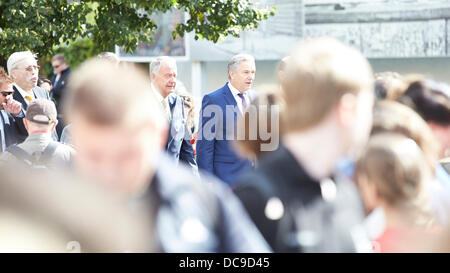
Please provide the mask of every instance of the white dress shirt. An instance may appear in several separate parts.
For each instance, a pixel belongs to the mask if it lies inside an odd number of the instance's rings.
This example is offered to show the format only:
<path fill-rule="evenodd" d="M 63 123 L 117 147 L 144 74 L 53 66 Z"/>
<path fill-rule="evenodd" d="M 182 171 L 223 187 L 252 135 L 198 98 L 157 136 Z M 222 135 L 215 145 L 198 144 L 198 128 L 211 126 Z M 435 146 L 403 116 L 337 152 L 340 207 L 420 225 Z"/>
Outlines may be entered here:
<path fill-rule="evenodd" d="M 168 101 L 168 96 L 165 98 L 161 95 L 156 87 L 155 87 L 152 82 L 151 87 L 158 101 L 161 105 L 168 116 L 169 120 L 171 118 L 170 107 Z M 165 101 L 167 107 L 165 108 L 163 104 L 163 101 Z"/>
<path fill-rule="evenodd" d="M 1 152 L 5 151 L 6 147 L 5 130 L 4 132 L 5 117 L 6 119 L 8 118 L 7 114 L 5 110 L 0 110 L 0 128 L 1 146 L 2 150 L 0 152 Z"/>
<path fill-rule="evenodd" d="M 236 102 L 241 113 L 242 115 L 243 113 L 243 102 L 241 98 L 237 95 L 240 94 L 240 91 L 233 86 L 230 82 L 228 82 L 228 86 L 235 99 Z M 250 100 L 247 94 L 247 91 L 243 93 L 245 101 L 247 106 L 250 105 Z"/>
<path fill-rule="evenodd" d="M 35 99 L 35 96 L 33 92 L 31 92 L 31 94 L 25 91 L 17 85 L 15 83 L 14 85 L 17 89 L 23 98 L 26 104 L 27 104 L 28 106 L 29 102 L 26 98 L 26 96 L 31 96 L 32 99 Z"/>

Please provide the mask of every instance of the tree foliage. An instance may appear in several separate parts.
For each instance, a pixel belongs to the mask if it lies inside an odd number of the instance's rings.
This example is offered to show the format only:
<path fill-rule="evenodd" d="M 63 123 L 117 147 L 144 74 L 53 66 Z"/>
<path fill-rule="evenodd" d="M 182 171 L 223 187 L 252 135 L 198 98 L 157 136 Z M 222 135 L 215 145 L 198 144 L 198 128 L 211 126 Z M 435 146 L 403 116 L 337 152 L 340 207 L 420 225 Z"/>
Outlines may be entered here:
<path fill-rule="evenodd" d="M 257 27 L 258 23 L 274 13 L 274 9 L 259 9 L 254 7 L 249 0 L 132 0 L 128 1 L 112 0 L 89 1 L 63 0 L 0 0 L 0 54 L 4 59 L 13 52 L 21 50 L 30 50 L 44 56 L 54 53 L 56 47 L 63 44 L 69 45 L 74 41 L 82 39 L 90 39 L 98 51 L 104 51 L 111 50 L 116 45 L 123 46 L 125 51 L 132 52 L 139 42 L 151 43 L 153 34 L 158 27 L 150 16 L 156 12 L 166 12 L 172 9 L 182 10 L 188 14 L 188 20 L 182 24 L 178 24 L 173 33 L 174 37 L 183 35 L 187 32 L 194 32 L 195 39 L 202 38 L 216 42 L 227 35 L 238 37 L 242 29 L 251 29 Z"/>

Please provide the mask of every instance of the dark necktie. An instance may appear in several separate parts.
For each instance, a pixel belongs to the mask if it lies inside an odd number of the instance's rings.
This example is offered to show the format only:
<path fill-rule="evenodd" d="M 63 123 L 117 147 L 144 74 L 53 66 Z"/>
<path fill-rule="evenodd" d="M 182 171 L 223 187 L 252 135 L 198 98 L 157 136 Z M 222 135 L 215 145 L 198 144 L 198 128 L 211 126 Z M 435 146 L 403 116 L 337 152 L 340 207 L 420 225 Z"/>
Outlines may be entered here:
<path fill-rule="evenodd" d="M 245 99 L 244 94 L 240 93 L 238 93 L 238 96 L 241 98 L 242 102 L 242 109 L 244 113 L 247 107 L 247 103 Z"/>

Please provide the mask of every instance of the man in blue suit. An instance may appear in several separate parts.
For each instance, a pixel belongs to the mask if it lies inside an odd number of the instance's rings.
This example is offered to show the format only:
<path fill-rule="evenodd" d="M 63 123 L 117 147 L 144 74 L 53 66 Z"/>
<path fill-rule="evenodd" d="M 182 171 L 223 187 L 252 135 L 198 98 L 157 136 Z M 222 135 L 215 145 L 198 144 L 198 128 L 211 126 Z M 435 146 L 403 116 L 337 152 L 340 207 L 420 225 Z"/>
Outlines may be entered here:
<path fill-rule="evenodd" d="M 228 64 L 228 77 L 229 81 L 221 88 L 204 96 L 202 102 L 202 108 L 201 112 L 197 145 L 197 161 L 199 168 L 213 174 L 218 177 L 232 187 L 238 176 L 252 166 L 251 162 L 238 156 L 231 146 L 231 140 L 234 140 L 237 115 L 242 115 L 246 107 L 250 104 L 251 96 L 250 89 L 253 83 L 255 76 L 255 62 L 252 56 L 245 54 L 239 54 L 232 57 Z"/>
<path fill-rule="evenodd" d="M 162 56 L 155 59 L 150 65 L 150 72 L 152 83 L 152 89 L 157 99 L 161 104 L 168 120 L 170 127 L 166 148 L 167 153 L 177 162 L 181 161 L 190 166 L 194 173 L 198 171 L 194 153 L 192 146 L 190 143 L 191 134 L 186 121 L 186 113 L 184 109 L 184 103 L 182 98 L 174 93 L 176 85 L 177 69 L 176 61 L 172 58 L 166 56 Z"/>

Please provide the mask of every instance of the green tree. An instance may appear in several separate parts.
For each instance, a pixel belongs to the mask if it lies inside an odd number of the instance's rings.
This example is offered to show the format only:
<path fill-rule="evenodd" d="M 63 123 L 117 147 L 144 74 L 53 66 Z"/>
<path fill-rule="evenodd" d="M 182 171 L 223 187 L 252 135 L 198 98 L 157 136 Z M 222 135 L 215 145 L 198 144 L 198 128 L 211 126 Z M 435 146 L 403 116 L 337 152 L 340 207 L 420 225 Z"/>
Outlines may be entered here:
<path fill-rule="evenodd" d="M 139 42 L 152 43 L 152 37 L 158 26 L 150 17 L 155 12 L 166 12 L 172 9 L 182 10 L 188 14 L 188 19 L 185 23 L 177 25 L 173 33 L 173 37 L 182 36 L 187 32 L 193 32 L 196 39 L 202 38 L 216 42 L 227 35 L 238 37 L 242 30 L 256 28 L 259 22 L 274 14 L 274 8 L 262 9 L 254 7 L 249 0 L 132 0 L 128 1 L 112 0 L 95 1 L 65 0 L 0 0 L 0 59 L 4 60 L 13 52 L 23 50 L 30 50 L 37 53 L 41 56 L 48 56 L 63 44 L 67 45 L 80 40 L 84 41 L 88 40 L 95 45 L 97 51 L 107 51 L 113 49 L 115 45 L 123 46 L 126 52 L 132 52 Z"/>

